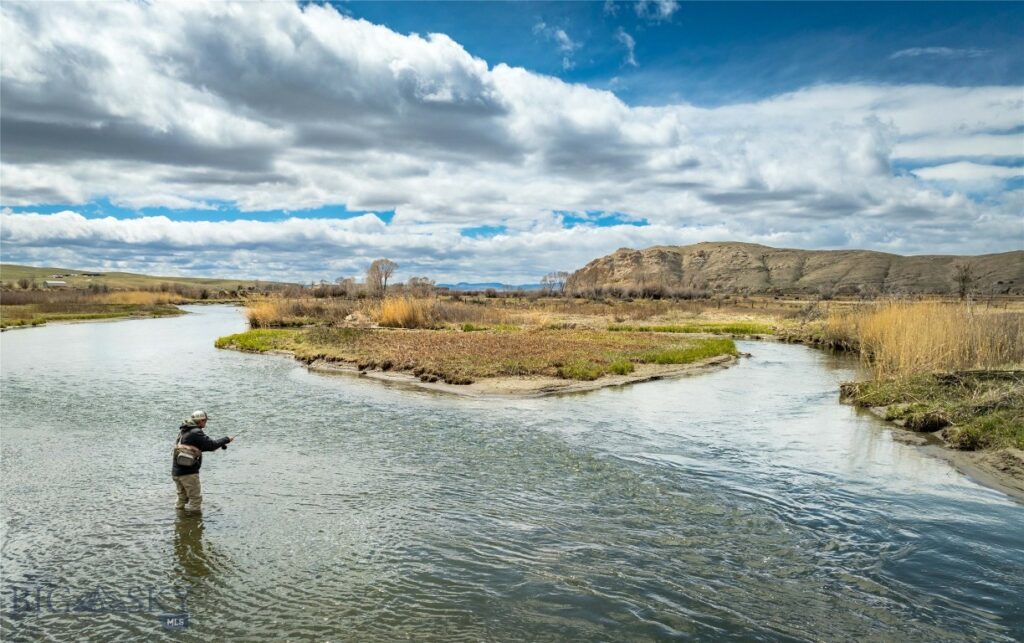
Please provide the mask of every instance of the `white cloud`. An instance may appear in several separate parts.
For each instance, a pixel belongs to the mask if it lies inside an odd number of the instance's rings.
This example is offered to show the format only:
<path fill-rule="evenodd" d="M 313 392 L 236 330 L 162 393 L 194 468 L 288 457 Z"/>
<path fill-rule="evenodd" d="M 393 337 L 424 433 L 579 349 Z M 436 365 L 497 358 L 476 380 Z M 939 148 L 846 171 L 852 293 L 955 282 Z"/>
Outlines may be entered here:
<path fill-rule="evenodd" d="M 626 49 L 626 56 L 623 63 L 635 67 L 638 65 L 635 55 L 635 39 L 622 28 L 620 27 L 615 33 L 616 38 Z"/>
<path fill-rule="evenodd" d="M 533 28 L 534 34 L 539 35 L 554 43 L 559 51 L 563 54 L 562 61 L 562 65 L 563 69 L 568 70 L 575 67 L 575 62 L 573 59 L 573 53 L 581 47 L 580 43 L 573 41 L 564 29 L 554 27 L 542 21 L 538 21 Z"/>
<path fill-rule="evenodd" d="M 964 189 L 978 191 L 988 191 L 996 189 L 1006 180 L 1017 178 L 1024 178 L 1024 168 L 981 164 L 970 162 L 960 161 L 951 163 L 933 166 L 917 168 L 912 173 L 922 179 L 951 187 L 955 189 Z"/>
<path fill-rule="evenodd" d="M 195 201 L 171 194 L 139 194 L 135 195 L 120 195 L 114 198 L 112 204 L 133 209 L 154 208 L 208 210 L 217 210 L 216 206 L 202 201 Z"/>
<path fill-rule="evenodd" d="M 274 252 L 296 253 L 292 266 L 273 270 L 321 276 L 349 261 L 393 251 L 403 262 L 445 275 L 516 276 L 573 267 L 619 246 L 729 238 L 810 247 L 867 247 L 908 252 L 974 252 L 1009 249 L 1016 242 L 1001 232 L 1018 217 L 1016 193 L 996 194 L 977 202 L 923 174 L 897 176 L 890 163 L 915 158 L 917 165 L 947 165 L 969 158 L 1022 157 L 1020 131 L 1024 123 L 1020 87 L 822 85 L 750 102 L 707 108 L 682 103 L 653 107 L 631 107 L 609 92 L 473 57 L 447 35 L 403 35 L 315 4 L 156 3 L 52 4 L 4 2 L 0 7 L 3 32 L 1 197 L 4 204 L 77 203 L 104 196 L 117 203 L 186 207 L 229 200 L 244 210 L 297 209 L 342 203 L 352 210 L 396 211 L 391 225 L 374 220 L 339 224 L 307 219 L 261 225 L 217 223 L 201 230 L 239 241 L 215 255 L 172 254 L 182 265 L 213 272 L 229 260 L 245 263 L 275 255 L 245 247 L 279 241 Z M 71 252 L 90 262 L 145 256 L 149 247 L 168 248 L 201 228 L 153 217 L 136 224 L 5 214 L 3 234 L 5 260 Z M 650 227 L 562 230 L 552 210 L 621 212 L 651 221 Z M 464 240 L 460 227 L 505 226 L 509 232 L 499 239 Z M 621 30 L 619 38 L 635 64 L 633 38 Z"/>
<path fill-rule="evenodd" d="M 897 51 L 890 55 L 890 59 L 909 58 L 928 56 L 946 58 L 975 58 L 983 56 L 990 52 L 986 49 L 974 48 L 927 47 L 918 47 L 914 48 L 909 48 Z"/>
<path fill-rule="evenodd" d="M 670 19 L 673 14 L 679 9 L 679 3 L 677 0 L 638 0 L 634 5 L 634 9 L 639 17 L 655 21 L 662 21 Z"/>

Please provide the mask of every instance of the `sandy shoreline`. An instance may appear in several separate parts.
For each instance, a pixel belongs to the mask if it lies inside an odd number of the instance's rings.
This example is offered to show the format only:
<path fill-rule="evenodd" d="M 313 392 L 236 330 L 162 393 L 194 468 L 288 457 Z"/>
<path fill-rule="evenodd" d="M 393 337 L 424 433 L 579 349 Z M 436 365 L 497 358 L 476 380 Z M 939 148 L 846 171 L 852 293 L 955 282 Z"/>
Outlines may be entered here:
<path fill-rule="evenodd" d="M 739 359 L 734 355 L 721 355 L 689 364 L 675 365 L 638 364 L 634 372 L 627 375 L 608 374 L 591 381 L 570 380 L 554 377 L 542 376 L 485 378 L 468 385 L 455 385 L 442 382 L 427 382 L 410 373 L 396 371 L 360 370 L 355 364 L 324 360 L 316 360 L 306 365 L 309 371 L 323 374 L 352 376 L 376 380 L 383 383 L 473 398 L 529 398 L 578 393 L 650 381 L 698 374 L 727 367 Z M 278 350 L 256 353 L 295 357 L 291 351 Z M 230 347 L 224 347 L 228 350 L 246 351 Z"/>
<path fill-rule="evenodd" d="M 885 407 L 869 407 L 869 411 L 893 426 L 892 435 L 898 441 L 919 447 L 930 455 L 949 462 L 955 469 L 981 485 L 995 489 L 1009 496 L 1018 502 L 1024 504 L 1024 451 L 1012 448 L 977 451 L 965 451 L 948 447 L 939 435 L 928 433 L 921 433 L 906 429 L 897 422 L 887 419 Z"/>
<path fill-rule="evenodd" d="M 441 382 L 426 382 L 409 373 L 389 371 L 359 371 L 356 366 L 343 363 L 318 360 L 308 365 L 310 371 L 328 374 L 340 374 L 355 375 L 388 383 L 401 384 L 422 389 L 468 397 L 483 398 L 511 398 L 534 397 L 585 392 L 599 389 L 700 373 L 719 368 L 723 368 L 735 362 L 737 358 L 730 355 L 723 355 L 686 365 L 667 365 L 641 364 L 629 375 L 606 375 L 591 381 L 570 380 L 546 376 L 486 378 L 467 385 L 454 385 Z"/>

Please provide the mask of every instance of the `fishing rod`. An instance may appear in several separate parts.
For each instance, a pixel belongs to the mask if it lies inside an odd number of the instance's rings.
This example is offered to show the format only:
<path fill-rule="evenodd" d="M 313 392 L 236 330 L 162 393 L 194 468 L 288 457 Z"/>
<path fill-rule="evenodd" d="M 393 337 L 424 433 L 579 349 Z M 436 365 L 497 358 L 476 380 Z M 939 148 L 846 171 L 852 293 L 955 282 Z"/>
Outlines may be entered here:
<path fill-rule="evenodd" d="M 231 437 L 231 442 L 234 442 L 235 438 L 240 434 L 252 427 L 245 427 L 241 429 Z M 221 449 L 225 450 L 226 452 L 227 448 L 227 444 L 221 446 Z"/>

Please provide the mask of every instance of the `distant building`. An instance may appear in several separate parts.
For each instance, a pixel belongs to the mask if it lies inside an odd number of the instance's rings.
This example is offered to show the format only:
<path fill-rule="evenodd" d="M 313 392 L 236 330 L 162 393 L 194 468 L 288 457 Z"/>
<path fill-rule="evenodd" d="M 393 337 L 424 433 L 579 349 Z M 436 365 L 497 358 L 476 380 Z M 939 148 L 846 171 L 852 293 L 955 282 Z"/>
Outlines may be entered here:
<path fill-rule="evenodd" d="M 67 287 L 67 283 L 65 281 L 57 280 L 44 280 L 44 286 L 48 288 L 62 288 Z"/>

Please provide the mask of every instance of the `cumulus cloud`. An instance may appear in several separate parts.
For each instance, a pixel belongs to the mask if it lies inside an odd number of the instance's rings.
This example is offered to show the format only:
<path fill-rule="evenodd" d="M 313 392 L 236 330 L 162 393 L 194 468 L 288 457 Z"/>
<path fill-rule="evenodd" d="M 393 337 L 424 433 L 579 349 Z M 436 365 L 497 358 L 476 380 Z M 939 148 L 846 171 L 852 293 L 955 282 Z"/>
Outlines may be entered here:
<path fill-rule="evenodd" d="M 294 219 L 272 222 L 180 222 L 153 216 L 130 220 L 86 219 L 80 215 L 2 214 L 5 261 L 67 259 L 74 265 L 133 260 L 137 269 L 154 260 L 212 273 L 236 263 L 246 275 L 326 276 L 383 253 L 439 278 L 477 275 L 521 280 L 553 269 L 571 268 L 617 247 L 718 239 L 737 239 L 804 247 L 863 247 L 906 252 L 976 252 L 1008 249 L 1018 242 L 1003 233 L 1018 218 L 1020 199 L 1010 191 L 977 201 L 928 177 L 928 167 L 1020 157 L 1020 87 L 821 85 L 756 101 L 707 108 L 684 104 L 630 107 L 612 93 L 475 57 L 445 34 L 404 35 L 316 4 L 155 3 L 3 3 L 0 84 L 0 197 L 5 206 L 85 202 L 99 197 L 134 206 L 196 207 L 228 201 L 245 210 L 294 210 L 341 203 L 351 210 L 394 211 L 394 219 Z M 615 212 L 649 221 L 651 225 L 565 228 L 554 212 Z M 201 233 L 220 240 L 211 249 L 189 250 L 179 242 Z M 494 237 L 466 239 L 458 230 L 483 225 L 507 231 Z M 892 163 L 914 158 L 915 174 L 893 172 Z M 564 52 L 576 42 L 555 30 L 552 42 Z M 619 38 L 635 64 L 633 37 L 621 30 Z"/>
<path fill-rule="evenodd" d="M 952 59 L 955 58 L 975 58 L 983 56 L 990 52 L 986 49 L 974 48 L 927 47 L 917 47 L 899 50 L 890 55 L 890 59 L 925 57 L 936 57 Z"/>

